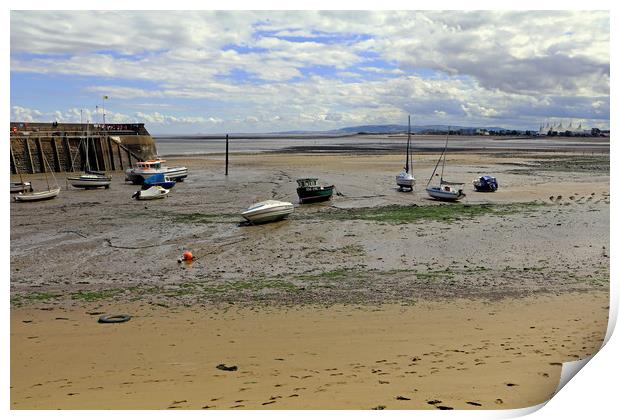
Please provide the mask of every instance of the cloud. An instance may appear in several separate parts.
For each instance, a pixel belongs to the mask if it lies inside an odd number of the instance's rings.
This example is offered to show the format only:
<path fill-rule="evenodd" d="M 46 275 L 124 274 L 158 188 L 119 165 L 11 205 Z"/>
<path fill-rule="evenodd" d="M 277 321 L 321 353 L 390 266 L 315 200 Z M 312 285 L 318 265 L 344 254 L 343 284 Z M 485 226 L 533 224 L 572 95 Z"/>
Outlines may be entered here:
<path fill-rule="evenodd" d="M 12 106 L 11 111 L 11 121 L 28 122 L 39 121 L 43 114 L 41 111 L 34 109 L 27 108 L 19 106 Z"/>
<path fill-rule="evenodd" d="M 120 114 L 155 124 L 209 127 L 215 124 L 269 131 L 304 128 L 327 129 L 349 124 L 393 123 L 414 112 L 417 121 L 431 123 L 438 118 L 466 124 L 513 124 L 525 126 L 546 117 L 565 116 L 609 123 L 609 12 L 588 11 L 489 11 L 485 12 L 381 11 L 260 11 L 256 12 L 212 11 L 190 12 L 160 11 L 12 11 L 11 16 L 11 73 L 89 79 L 82 91 L 88 94 L 108 95 L 126 106 Z M 169 107 L 167 114 L 133 111 L 151 98 Z M 20 113 L 24 118 L 52 117 L 52 111 L 39 115 Z M 39 108 L 39 104 L 14 104 L 25 109 Z M 173 114 L 201 115 L 206 107 L 210 116 L 194 117 Z M 59 116 L 75 118 L 64 111 Z"/>

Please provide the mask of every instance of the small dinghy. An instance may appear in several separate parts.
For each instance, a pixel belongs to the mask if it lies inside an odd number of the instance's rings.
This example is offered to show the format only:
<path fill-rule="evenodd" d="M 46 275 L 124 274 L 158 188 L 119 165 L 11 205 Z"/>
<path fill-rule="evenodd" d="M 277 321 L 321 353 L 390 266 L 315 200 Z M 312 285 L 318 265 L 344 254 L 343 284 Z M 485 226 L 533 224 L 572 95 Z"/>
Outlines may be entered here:
<path fill-rule="evenodd" d="M 160 173 L 151 176 L 145 179 L 142 186 L 142 189 L 145 190 L 153 186 L 159 186 L 165 189 L 171 189 L 176 185 L 176 181 L 171 180 L 170 178 L 162 173 Z"/>
<path fill-rule="evenodd" d="M 274 200 L 268 200 L 254 204 L 241 214 L 245 219 L 254 224 L 270 222 L 282 219 L 294 212 L 293 204 L 289 202 L 278 201 Z"/>
<path fill-rule="evenodd" d="M 165 189 L 160 186 L 154 186 L 144 190 L 140 190 L 133 194 L 132 197 L 138 200 L 147 200 L 160 199 L 165 197 L 169 192 L 169 190 Z"/>
<path fill-rule="evenodd" d="M 31 192 L 33 191 L 32 187 L 31 182 L 25 181 L 27 182 L 11 182 L 10 185 L 10 193 Z"/>
<path fill-rule="evenodd" d="M 481 192 L 495 192 L 498 188 L 498 183 L 495 177 L 485 175 L 473 180 L 473 185 L 476 191 Z"/>
<path fill-rule="evenodd" d="M 327 201 L 333 196 L 334 185 L 325 186 L 325 185 L 317 185 L 318 178 L 304 178 L 296 180 L 298 185 L 297 192 L 301 204 L 309 203 Z"/>
<path fill-rule="evenodd" d="M 28 202 L 41 201 L 45 200 L 52 199 L 58 196 L 61 188 L 55 188 L 44 191 L 34 192 L 19 193 L 13 197 L 16 202 Z"/>

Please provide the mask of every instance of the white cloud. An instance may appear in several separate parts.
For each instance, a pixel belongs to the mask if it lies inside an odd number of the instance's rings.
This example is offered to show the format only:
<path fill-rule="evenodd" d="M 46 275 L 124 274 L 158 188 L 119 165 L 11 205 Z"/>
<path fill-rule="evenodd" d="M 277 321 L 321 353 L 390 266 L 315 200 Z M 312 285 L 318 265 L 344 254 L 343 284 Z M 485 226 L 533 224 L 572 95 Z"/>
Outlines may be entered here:
<path fill-rule="evenodd" d="M 336 128 L 348 124 L 393 123 L 414 112 L 416 119 L 431 123 L 438 118 L 474 124 L 508 122 L 524 125 L 552 116 L 608 121 L 609 115 L 609 12 L 586 11 L 402 12 L 279 11 L 245 12 L 103 11 L 12 11 L 11 16 L 11 71 L 100 78 L 85 90 L 88 94 L 109 95 L 120 103 L 156 97 L 158 102 L 182 100 L 218 104 L 219 108 L 208 117 L 176 116 L 167 109 L 167 114 L 124 111 L 112 119 L 124 117 L 165 125 L 196 125 L 231 124 L 258 129 Z M 13 115 L 37 119 L 54 117 L 53 112 L 37 115 L 24 110 L 39 104 L 15 104 L 24 111 L 12 110 Z M 75 112 L 64 111 L 57 116 L 75 119 Z M 307 38 L 306 42 L 295 42 L 280 37 Z M 173 113 L 196 114 L 180 107 Z M 241 71 L 248 79 L 230 76 Z M 223 48 L 232 45 L 241 46 L 239 51 Z M 372 73 L 370 80 L 360 72 Z M 316 70 L 327 67 L 332 73 Z M 330 39 L 329 43 L 321 42 L 322 37 Z"/>

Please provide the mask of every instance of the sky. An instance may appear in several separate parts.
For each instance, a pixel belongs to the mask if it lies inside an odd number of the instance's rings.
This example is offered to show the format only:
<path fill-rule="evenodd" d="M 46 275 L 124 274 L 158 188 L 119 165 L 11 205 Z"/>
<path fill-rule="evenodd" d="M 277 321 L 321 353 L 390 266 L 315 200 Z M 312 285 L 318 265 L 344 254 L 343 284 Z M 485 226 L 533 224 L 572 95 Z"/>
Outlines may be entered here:
<path fill-rule="evenodd" d="M 350 126 L 377 124 L 405 124 L 410 113 L 414 125 L 441 124 L 536 129 L 544 122 L 582 123 L 584 127 L 610 128 L 610 33 L 609 12 L 603 11 L 211 11 L 33 11 L 10 12 L 10 96 L 12 121 L 77 122 L 101 122 L 104 108 L 106 122 L 144 122 L 153 134 L 250 133 L 302 130 L 329 130 Z"/>

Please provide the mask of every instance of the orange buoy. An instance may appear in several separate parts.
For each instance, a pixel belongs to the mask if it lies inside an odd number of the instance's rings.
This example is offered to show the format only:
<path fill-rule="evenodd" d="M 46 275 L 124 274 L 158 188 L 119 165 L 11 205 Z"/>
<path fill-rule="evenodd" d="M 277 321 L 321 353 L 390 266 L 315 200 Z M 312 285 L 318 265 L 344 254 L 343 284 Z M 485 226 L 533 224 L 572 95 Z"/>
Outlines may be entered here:
<path fill-rule="evenodd" d="M 193 255 L 191 251 L 184 251 L 183 254 L 183 260 L 188 261 L 192 261 L 193 259 Z"/>

